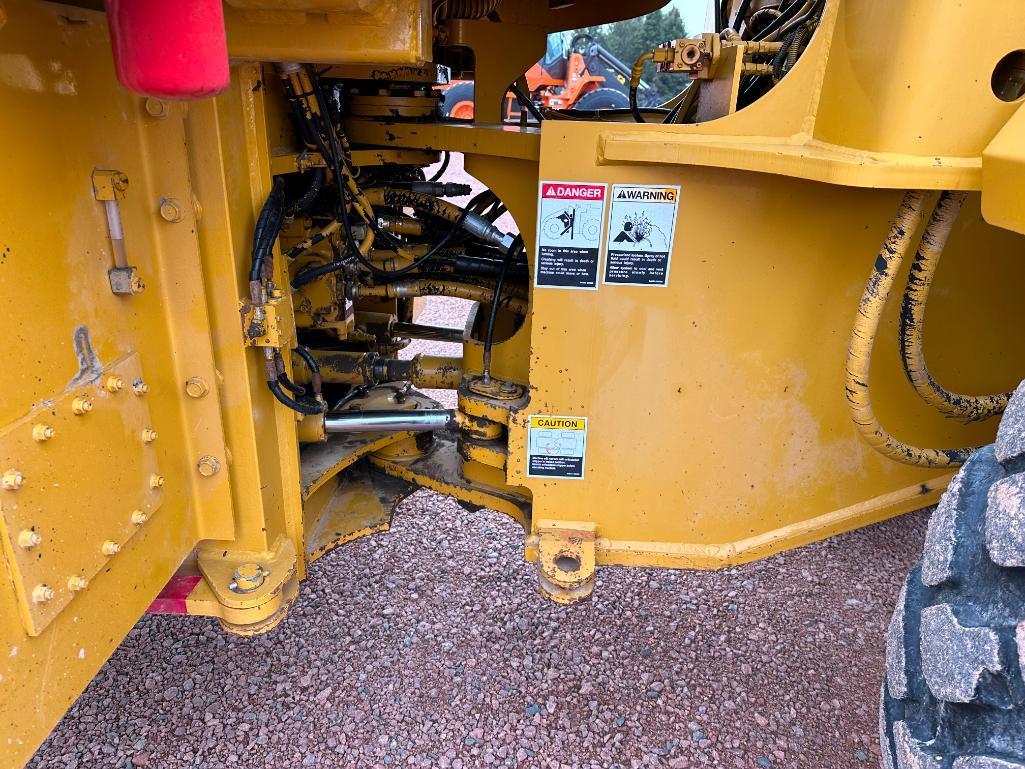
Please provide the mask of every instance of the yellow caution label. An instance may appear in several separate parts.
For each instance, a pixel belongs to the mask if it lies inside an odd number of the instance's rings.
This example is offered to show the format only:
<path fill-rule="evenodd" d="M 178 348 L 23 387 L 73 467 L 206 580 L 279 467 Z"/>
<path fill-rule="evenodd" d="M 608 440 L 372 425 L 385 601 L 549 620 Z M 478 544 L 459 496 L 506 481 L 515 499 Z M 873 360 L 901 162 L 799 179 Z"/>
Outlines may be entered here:
<path fill-rule="evenodd" d="M 546 429 L 577 430 L 582 431 L 586 429 L 586 418 L 580 417 L 533 416 L 530 416 L 530 428 L 535 429 L 541 428 Z"/>
<path fill-rule="evenodd" d="M 529 420 L 527 455 L 527 477 L 575 479 L 580 480 L 584 477 L 587 425 L 587 417 L 544 415 L 530 415 Z"/>

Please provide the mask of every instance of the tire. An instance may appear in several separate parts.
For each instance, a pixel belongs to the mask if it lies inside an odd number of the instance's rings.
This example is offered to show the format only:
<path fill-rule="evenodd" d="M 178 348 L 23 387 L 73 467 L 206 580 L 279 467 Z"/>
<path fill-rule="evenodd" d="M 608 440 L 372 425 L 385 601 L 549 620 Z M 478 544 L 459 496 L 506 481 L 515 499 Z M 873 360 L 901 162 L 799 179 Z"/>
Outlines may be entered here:
<path fill-rule="evenodd" d="M 474 86 L 472 82 L 460 82 L 445 90 L 441 110 L 443 117 L 459 119 L 472 119 L 474 115 Z"/>
<path fill-rule="evenodd" d="M 583 95 L 572 107 L 573 109 L 586 110 L 629 108 L 629 100 L 626 94 L 611 88 L 599 88 Z"/>
<path fill-rule="evenodd" d="M 922 561 L 908 574 L 887 634 L 886 674 L 881 694 L 880 721 L 882 765 L 889 769 L 1025 769 L 1025 482 L 1025 382 L 1014 395 L 999 427 L 996 443 L 974 453 L 951 482 L 929 523 Z"/>

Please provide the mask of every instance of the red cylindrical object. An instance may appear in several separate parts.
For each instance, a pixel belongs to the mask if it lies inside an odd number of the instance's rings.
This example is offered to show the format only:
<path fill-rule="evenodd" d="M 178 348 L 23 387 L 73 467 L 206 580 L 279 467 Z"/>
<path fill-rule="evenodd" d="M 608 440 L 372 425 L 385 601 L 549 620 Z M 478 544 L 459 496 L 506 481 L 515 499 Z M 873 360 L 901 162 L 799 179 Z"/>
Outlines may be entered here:
<path fill-rule="evenodd" d="M 221 0 L 106 0 L 106 8 L 118 80 L 128 89 L 150 96 L 173 99 L 199 98 L 214 95 L 224 90 L 229 82 L 227 44 Z"/>

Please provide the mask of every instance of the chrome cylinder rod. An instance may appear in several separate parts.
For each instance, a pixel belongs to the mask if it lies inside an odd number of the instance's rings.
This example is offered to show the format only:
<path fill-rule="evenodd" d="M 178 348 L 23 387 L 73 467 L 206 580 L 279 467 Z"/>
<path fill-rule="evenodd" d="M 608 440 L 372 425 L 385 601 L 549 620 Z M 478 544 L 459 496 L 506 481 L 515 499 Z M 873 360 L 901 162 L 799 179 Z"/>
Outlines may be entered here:
<path fill-rule="evenodd" d="M 455 411 L 438 409 L 426 410 L 356 410 L 326 413 L 324 425 L 326 433 L 432 431 L 448 429 L 455 426 Z"/>

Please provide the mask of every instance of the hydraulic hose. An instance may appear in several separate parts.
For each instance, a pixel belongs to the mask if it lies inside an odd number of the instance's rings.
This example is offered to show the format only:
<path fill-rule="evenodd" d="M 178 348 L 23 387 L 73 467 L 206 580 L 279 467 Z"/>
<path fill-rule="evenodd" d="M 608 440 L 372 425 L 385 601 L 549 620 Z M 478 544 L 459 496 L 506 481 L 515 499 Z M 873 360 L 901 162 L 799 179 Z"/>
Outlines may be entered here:
<path fill-rule="evenodd" d="M 273 252 L 273 245 L 284 218 L 285 204 L 284 182 L 279 178 L 275 178 L 272 189 L 259 214 L 253 236 L 251 269 L 249 278 L 251 283 L 263 280 L 264 265 L 269 262 Z"/>
<path fill-rule="evenodd" d="M 873 410 L 869 390 L 869 375 L 872 351 L 883 311 L 901 265 L 924 214 L 924 193 L 920 191 L 908 191 L 902 201 L 882 248 L 877 257 L 858 307 L 846 359 L 845 388 L 848 405 L 853 421 L 869 445 L 884 455 L 901 463 L 923 467 L 944 467 L 961 465 L 976 448 L 940 449 L 914 447 L 897 440 L 882 427 Z"/>
<path fill-rule="evenodd" d="M 386 284 L 370 286 L 362 284 L 352 286 L 357 298 L 411 298 L 423 296 L 446 296 L 466 299 L 488 305 L 494 300 L 495 288 L 451 281 L 424 279 L 410 279 Z M 523 296 L 506 292 L 499 300 L 498 304 L 503 308 L 522 316 L 526 314 L 527 302 Z"/>
<path fill-rule="evenodd" d="M 934 379 L 928 368 L 924 355 L 923 330 L 927 299 L 941 257 L 957 217 L 967 196 L 962 192 L 943 192 L 926 228 L 910 271 L 901 309 L 899 334 L 903 366 L 908 379 L 923 400 L 946 415 L 961 418 L 969 422 L 982 420 L 1000 414 L 1006 409 L 1011 393 L 981 396 L 956 394 L 945 389 Z"/>
<path fill-rule="evenodd" d="M 646 123 L 645 119 L 638 106 L 638 91 L 643 74 L 644 64 L 654 59 L 654 53 L 649 51 L 641 55 L 636 61 L 631 71 L 631 77 L 629 89 L 629 100 L 630 108 L 636 122 L 641 123 Z"/>

